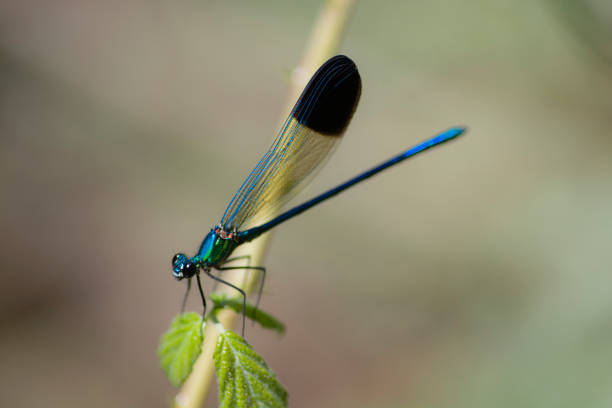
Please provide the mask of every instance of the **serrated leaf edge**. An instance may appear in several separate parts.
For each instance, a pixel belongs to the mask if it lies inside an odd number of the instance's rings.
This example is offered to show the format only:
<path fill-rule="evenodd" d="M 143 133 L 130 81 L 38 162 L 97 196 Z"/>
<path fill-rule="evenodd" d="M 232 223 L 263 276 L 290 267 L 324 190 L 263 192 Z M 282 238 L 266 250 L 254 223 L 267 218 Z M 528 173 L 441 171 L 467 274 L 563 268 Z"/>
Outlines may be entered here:
<path fill-rule="evenodd" d="M 189 376 L 193 369 L 195 362 L 202 351 L 201 347 L 203 339 L 203 332 L 205 324 L 201 316 L 189 316 L 185 313 L 178 316 L 172 322 L 168 331 L 162 336 L 162 340 L 158 349 L 159 360 L 163 370 L 171 383 L 176 386 L 180 386 Z M 173 364 L 173 361 L 177 361 L 175 350 L 186 347 L 183 344 L 189 341 L 192 336 L 199 336 L 201 341 L 195 342 L 197 353 L 193 353 L 193 358 L 190 358 L 191 353 L 184 353 L 180 360 L 180 364 Z M 178 365 L 189 367 L 184 379 L 182 375 L 176 375 Z M 196 325 L 192 325 L 198 320 L 202 322 L 199 329 L 199 334 L 194 330 Z M 174 350 L 170 354 L 168 350 Z M 190 331 L 194 334 L 189 335 Z M 188 324 L 184 324 L 186 320 Z M 165 347 L 161 346 L 165 343 Z M 177 379 L 181 381 L 174 381 Z"/>
<path fill-rule="evenodd" d="M 248 370 L 246 370 L 239 360 L 238 355 L 242 355 L 252 362 L 269 377 L 273 377 L 274 381 L 278 381 L 274 373 L 265 363 L 262 357 L 257 354 L 243 338 L 232 332 L 221 327 L 219 336 L 223 338 L 223 341 L 232 352 L 232 359 L 243 375 L 246 380 L 249 391 L 248 399 L 250 404 L 253 402 L 260 407 L 263 401 L 250 401 L 253 395 L 257 395 L 256 391 L 252 388 L 252 383 L 257 381 L 266 392 L 266 395 L 272 396 L 278 403 L 279 406 L 286 406 L 284 401 L 280 395 L 275 392 L 275 390 L 270 388 L 266 382 L 262 381 Z M 242 345 L 246 346 L 247 350 L 251 351 L 260 361 L 255 360 L 252 355 L 241 352 L 232 345 L 232 340 L 237 342 Z M 219 354 L 222 354 L 222 346 Z M 282 388 L 281 391 L 287 391 Z"/>

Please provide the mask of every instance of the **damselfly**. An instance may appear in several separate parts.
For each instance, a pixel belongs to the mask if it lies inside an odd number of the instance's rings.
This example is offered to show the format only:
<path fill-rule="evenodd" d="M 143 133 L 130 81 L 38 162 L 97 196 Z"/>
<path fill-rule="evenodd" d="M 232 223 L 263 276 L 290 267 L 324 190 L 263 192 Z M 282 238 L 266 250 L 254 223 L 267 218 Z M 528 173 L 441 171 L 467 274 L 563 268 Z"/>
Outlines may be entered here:
<path fill-rule="evenodd" d="M 457 137 L 464 132 L 464 128 L 454 127 L 442 132 L 339 185 L 287 211 L 275 216 L 282 205 L 300 189 L 320 167 L 341 139 L 356 109 L 361 93 L 361 79 L 355 64 L 347 56 L 339 55 L 330 59 L 321 66 L 308 83 L 272 145 L 243 183 L 225 211 L 219 224 L 206 235 L 196 255 L 189 257 L 181 252 L 172 258 L 173 276 L 179 280 L 188 279 L 188 292 L 192 276 L 196 277 L 205 313 L 206 303 L 198 272 L 202 271 L 213 279 L 237 290 L 243 297 L 243 315 L 246 307 L 246 294 L 242 289 L 211 273 L 212 268 L 219 271 L 240 269 L 262 271 L 261 288 L 265 278 L 265 268 L 261 266 L 226 266 L 229 262 L 246 257 L 230 258 L 231 253 L 240 245 L 258 237 L 272 228 L 385 169 L 428 149 Z"/>

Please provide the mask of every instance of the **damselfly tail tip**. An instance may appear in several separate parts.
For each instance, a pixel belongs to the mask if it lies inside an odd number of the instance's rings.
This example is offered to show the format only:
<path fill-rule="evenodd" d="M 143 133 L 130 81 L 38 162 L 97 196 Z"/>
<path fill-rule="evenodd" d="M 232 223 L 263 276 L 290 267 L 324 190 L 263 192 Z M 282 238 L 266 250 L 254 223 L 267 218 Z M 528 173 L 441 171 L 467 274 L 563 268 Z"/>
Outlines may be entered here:
<path fill-rule="evenodd" d="M 435 135 L 435 136 L 423 143 L 428 147 L 432 147 L 444 143 L 457 137 L 465 132 L 467 128 L 460 126 L 452 127 Z"/>
<path fill-rule="evenodd" d="M 455 126 L 457 127 L 452 127 L 445 131 L 440 134 L 444 135 L 446 139 L 451 139 L 461 135 L 462 134 L 467 131 L 467 127 L 463 126 Z"/>

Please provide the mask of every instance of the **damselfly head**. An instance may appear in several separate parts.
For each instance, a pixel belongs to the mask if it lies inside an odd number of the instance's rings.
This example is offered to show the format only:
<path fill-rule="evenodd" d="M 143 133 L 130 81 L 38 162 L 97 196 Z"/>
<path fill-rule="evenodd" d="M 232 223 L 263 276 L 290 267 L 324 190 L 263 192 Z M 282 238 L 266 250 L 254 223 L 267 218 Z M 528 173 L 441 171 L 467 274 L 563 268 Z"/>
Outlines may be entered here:
<path fill-rule="evenodd" d="M 190 278 L 196 274 L 198 268 L 196 264 L 192 262 L 185 254 L 179 253 L 172 258 L 172 272 L 174 277 L 178 280 L 185 278 Z"/>

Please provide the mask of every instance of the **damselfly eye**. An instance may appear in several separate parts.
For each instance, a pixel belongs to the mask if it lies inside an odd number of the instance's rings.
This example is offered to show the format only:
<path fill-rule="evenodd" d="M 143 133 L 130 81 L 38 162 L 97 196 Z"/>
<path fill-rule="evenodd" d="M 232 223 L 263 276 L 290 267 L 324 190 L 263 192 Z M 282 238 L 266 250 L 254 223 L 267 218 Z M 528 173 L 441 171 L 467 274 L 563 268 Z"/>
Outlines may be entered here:
<path fill-rule="evenodd" d="M 189 260 L 189 258 L 184 254 L 180 253 L 173 256 L 172 261 L 172 270 L 173 276 L 179 280 L 184 278 L 193 276 L 193 272 L 188 277 L 187 273 L 193 269 L 193 264 Z"/>

